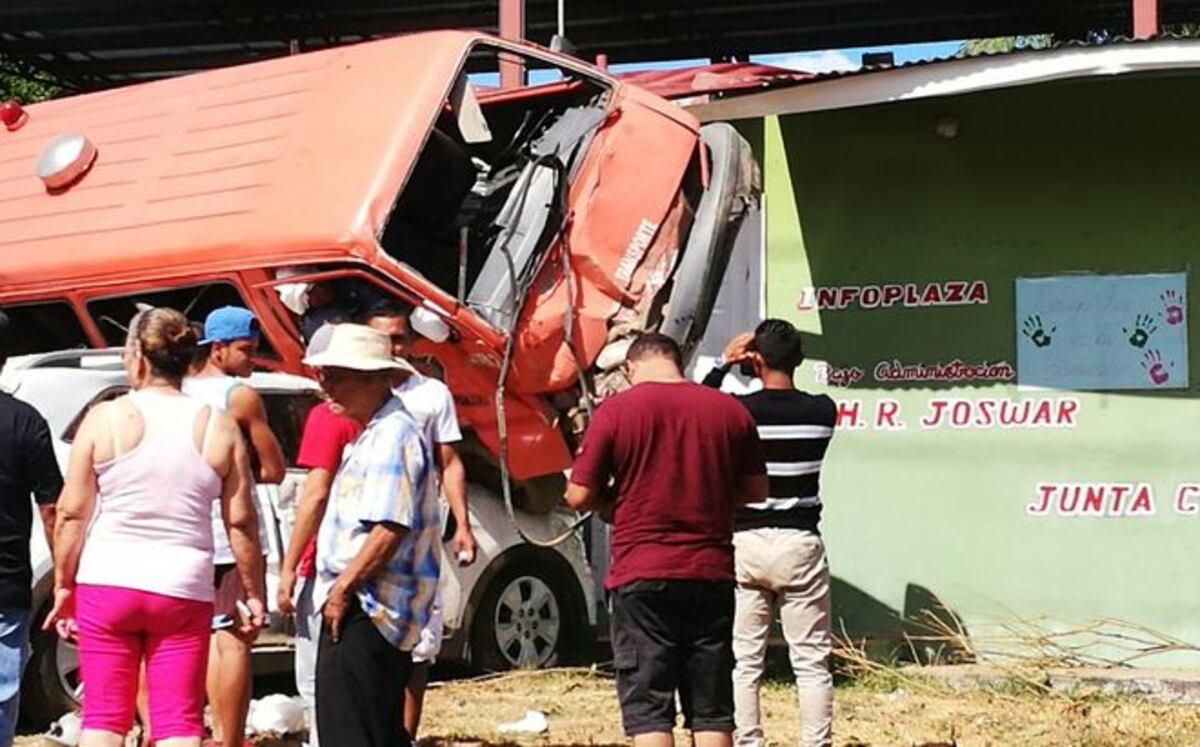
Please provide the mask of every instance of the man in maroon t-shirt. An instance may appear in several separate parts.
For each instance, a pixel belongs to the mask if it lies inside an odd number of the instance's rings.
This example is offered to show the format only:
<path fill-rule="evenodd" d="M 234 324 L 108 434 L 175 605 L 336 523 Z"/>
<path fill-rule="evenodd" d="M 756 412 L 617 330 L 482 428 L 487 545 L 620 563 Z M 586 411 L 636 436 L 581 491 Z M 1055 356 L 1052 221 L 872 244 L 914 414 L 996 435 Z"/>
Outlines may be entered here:
<path fill-rule="evenodd" d="M 633 388 L 611 398 L 597 409 L 578 451 L 566 495 L 567 504 L 578 511 L 604 506 L 611 478 L 614 497 L 611 548 L 612 559 L 605 586 L 610 592 L 614 659 L 624 727 L 636 747 L 672 744 L 677 690 L 698 747 L 730 745 L 733 721 L 731 638 L 734 609 L 733 517 L 736 504 L 763 500 L 767 486 L 755 423 L 743 406 L 730 396 L 686 381 L 682 373 L 682 358 L 676 342 L 662 334 L 645 334 L 631 344 L 624 363 Z"/>

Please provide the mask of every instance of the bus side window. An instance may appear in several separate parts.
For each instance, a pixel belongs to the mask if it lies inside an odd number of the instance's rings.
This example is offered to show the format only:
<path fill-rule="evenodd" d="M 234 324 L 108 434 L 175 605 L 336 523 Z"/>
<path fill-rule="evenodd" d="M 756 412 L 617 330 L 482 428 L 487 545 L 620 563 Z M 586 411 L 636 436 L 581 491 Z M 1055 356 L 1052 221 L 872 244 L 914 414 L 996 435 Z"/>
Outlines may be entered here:
<path fill-rule="evenodd" d="M 87 309 L 109 346 L 120 346 L 124 344 L 129 323 L 141 306 L 173 308 L 185 314 L 189 320 L 202 323 L 211 310 L 228 305 L 248 307 L 236 286 L 227 282 L 214 282 L 206 284 L 157 290 L 153 289 L 87 301 Z M 268 338 L 263 335 L 257 357 L 272 360 L 278 360 L 277 354 L 271 347 Z"/>
<path fill-rule="evenodd" d="M 15 356 L 59 350 L 91 347 L 90 342 L 74 309 L 64 300 L 0 307 L 10 318 L 9 334 L 10 338 L 9 356 Z"/>

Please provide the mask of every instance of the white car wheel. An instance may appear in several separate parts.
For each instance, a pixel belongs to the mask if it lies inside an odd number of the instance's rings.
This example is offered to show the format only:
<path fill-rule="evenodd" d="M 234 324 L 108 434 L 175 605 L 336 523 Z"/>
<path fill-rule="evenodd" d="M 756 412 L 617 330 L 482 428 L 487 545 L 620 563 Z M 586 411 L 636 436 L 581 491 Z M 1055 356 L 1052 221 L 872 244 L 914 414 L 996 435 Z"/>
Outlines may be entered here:
<path fill-rule="evenodd" d="M 512 668 L 535 669 L 547 665 L 558 651 L 563 622 L 559 603 L 554 591 L 546 582 L 536 576 L 525 575 L 512 579 L 499 595 L 493 616 L 494 634 L 500 652 Z"/>
<path fill-rule="evenodd" d="M 483 670 L 496 671 L 551 667 L 571 659 L 586 643 L 588 629 L 584 596 L 569 567 L 557 552 L 539 549 L 520 548 L 498 559 L 480 581 L 478 601 L 473 605 L 468 646 L 469 662 Z"/>
<path fill-rule="evenodd" d="M 57 649 L 55 659 L 58 682 L 64 693 L 68 693 L 75 701 L 81 701 L 83 687 L 80 675 L 80 668 L 78 660 L 78 652 L 75 644 L 60 639 L 57 644 Z"/>

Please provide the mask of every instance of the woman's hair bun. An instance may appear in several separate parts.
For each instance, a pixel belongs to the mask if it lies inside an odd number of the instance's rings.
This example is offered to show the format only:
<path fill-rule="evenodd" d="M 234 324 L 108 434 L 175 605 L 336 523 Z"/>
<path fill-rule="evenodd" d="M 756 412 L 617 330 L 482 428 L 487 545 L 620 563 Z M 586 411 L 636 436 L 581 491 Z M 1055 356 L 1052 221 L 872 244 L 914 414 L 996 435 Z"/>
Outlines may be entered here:
<path fill-rule="evenodd" d="M 196 332 L 185 316 L 179 311 L 168 308 L 151 308 L 138 313 L 130 325 L 131 340 L 135 342 L 140 353 L 149 363 L 154 372 L 169 379 L 180 380 L 187 373 L 194 355 L 198 340 Z"/>

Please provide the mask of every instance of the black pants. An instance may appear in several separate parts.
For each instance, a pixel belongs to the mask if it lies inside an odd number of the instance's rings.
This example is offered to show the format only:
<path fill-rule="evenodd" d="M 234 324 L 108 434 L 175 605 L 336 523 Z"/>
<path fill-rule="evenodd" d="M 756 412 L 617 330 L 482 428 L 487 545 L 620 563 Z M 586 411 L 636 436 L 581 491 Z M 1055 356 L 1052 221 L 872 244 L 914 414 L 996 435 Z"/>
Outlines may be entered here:
<path fill-rule="evenodd" d="M 635 581 L 613 590 L 611 625 L 618 694 L 627 736 L 672 730 L 676 719 L 675 694 L 678 693 L 687 726 L 697 731 L 733 732 L 732 633 L 734 610 L 734 584 L 693 580 Z"/>
<path fill-rule="evenodd" d="M 348 602 L 346 615 L 342 622 L 339 642 L 334 643 L 328 625 L 323 625 L 319 642 L 316 675 L 316 706 L 320 743 L 334 747 L 409 747 L 412 743 L 403 726 L 404 691 L 412 666 L 411 653 L 401 651 L 390 644 L 361 609 L 356 598 Z"/>

